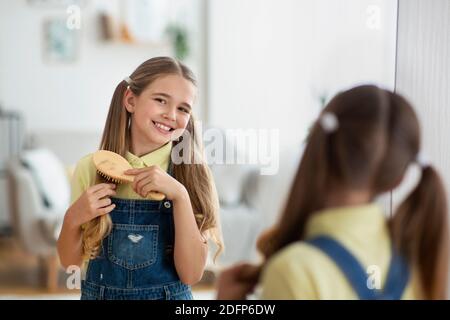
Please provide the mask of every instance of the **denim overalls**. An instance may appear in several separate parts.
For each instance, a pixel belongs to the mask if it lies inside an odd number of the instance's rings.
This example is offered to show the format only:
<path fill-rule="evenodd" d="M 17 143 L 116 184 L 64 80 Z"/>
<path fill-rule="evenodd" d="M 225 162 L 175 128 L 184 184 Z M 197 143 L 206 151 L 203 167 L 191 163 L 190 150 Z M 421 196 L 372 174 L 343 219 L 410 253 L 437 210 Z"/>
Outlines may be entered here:
<path fill-rule="evenodd" d="M 338 266 L 345 276 L 360 300 L 400 300 L 407 286 L 410 276 L 410 271 L 406 260 L 393 247 L 391 261 L 383 288 L 369 288 L 368 283 L 368 275 L 365 268 L 359 262 L 340 242 L 328 236 L 318 236 L 318 237 L 305 241 L 324 252 Z"/>
<path fill-rule="evenodd" d="M 174 227 L 172 202 L 168 200 L 159 201 L 151 200 L 135 200 L 111 198 L 116 207 L 110 214 L 113 224 L 112 232 L 102 241 L 101 253 L 94 259 L 89 261 L 85 278 L 81 287 L 81 300 L 108 299 L 133 299 L 188 300 L 192 299 L 191 287 L 182 283 L 179 278 L 174 265 L 173 251 L 174 243 Z"/>

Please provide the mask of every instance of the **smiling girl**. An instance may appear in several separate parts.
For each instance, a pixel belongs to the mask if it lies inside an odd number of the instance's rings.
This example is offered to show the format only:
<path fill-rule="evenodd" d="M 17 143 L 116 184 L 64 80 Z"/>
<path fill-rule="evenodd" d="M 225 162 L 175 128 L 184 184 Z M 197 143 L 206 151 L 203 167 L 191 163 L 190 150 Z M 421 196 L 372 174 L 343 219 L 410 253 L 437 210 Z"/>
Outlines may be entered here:
<path fill-rule="evenodd" d="M 112 99 L 101 142 L 100 149 L 113 151 L 125 157 L 133 168 L 124 173 L 135 176 L 132 184 L 116 185 L 106 182 L 97 173 L 90 154 L 82 158 L 77 164 L 72 181 L 72 204 L 66 213 L 62 230 L 58 242 L 58 252 L 63 266 L 80 265 L 88 259 L 86 274 L 81 289 L 81 299 L 192 299 L 191 286 L 202 278 L 208 252 L 207 238 L 211 238 L 218 247 L 216 256 L 223 250 L 218 215 L 218 202 L 214 183 L 208 167 L 203 161 L 176 164 L 171 161 L 172 147 L 180 142 L 172 139 L 175 132 L 187 132 L 190 138 L 184 151 L 191 157 L 200 155 L 201 141 L 196 137 L 192 112 L 196 94 L 196 83 L 192 72 L 180 62 L 165 56 L 144 61 L 133 73 L 118 84 Z M 157 191 L 167 196 L 163 201 L 147 199 L 150 191 Z"/>

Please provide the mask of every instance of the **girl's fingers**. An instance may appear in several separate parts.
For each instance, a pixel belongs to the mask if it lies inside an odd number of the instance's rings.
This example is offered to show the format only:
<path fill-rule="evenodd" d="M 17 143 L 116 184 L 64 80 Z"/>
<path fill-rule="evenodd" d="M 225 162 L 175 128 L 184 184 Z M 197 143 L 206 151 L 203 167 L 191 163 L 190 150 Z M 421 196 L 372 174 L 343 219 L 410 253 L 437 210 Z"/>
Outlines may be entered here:
<path fill-rule="evenodd" d="M 97 215 L 96 215 L 97 217 L 100 216 L 110 213 L 115 208 L 115 204 L 112 204 L 106 207 L 100 208 L 96 211 Z"/>
<path fill-rule="evenodd" d="M 96 208 L 102 208 L 110 205 L 112 202 L 110 198 L 104 198 L 106 199 L 102 199 L 98 201 L 96 206 L 98 207 Z"/>
<path fill-rule="evenodd" d="M 97 199 L 99 199 L 103 198 L 107 196 L 111 196 L 116 194 L 116 191 L 112 189 L 108 188 L 104 188 L 99 190 L 94 194 Z"/>
<path fill-rule="evenodd" d="M 90 188 L 90 191 L 93 193 L 99 192 L 98 191 L 106 188 L 109 189 L 113 189 L 115 188 L 115 184 L 107 183 L 102 183 L 95 185 Z"/>
<path fill-rule="evenodd" d="M 125 171 L 124 170 L 124 174 L 130 175 L 134 175 L 140 173 L 142 169 L 129 169 Z"/>
<path fill-rule="evenodd" d="M 152 175 L 150 172 L 144 172 L 139 174 L 135 177 L 135 178 L 132 184 L 132 188 L 135 190 L 137 190 L 138 186 L 142 180 L 146 179 L 153 176 Z"/>
<path fill-rule="evenodd" d="M 152 183 L 149 183 L 142 188 L 140 193 L 142 197 L 146 198 L 150 192 L 155 191 L 153 192 L 158 192 L 155 187 Z"/>
<path fill-rule="evenodd" d="M 142 193 L 144 187 L 145 187 L 149 184 L 150 184 L 152 180 L 150 176 L 148 176 L 137 182 L 135 188 L 138 193 Z"/>
<path fill-rule="evenodd" d="M 135 191 L 138 182 L 144 178 L 148 176 L 148 174 L 142 173 L 140 174 L 135 176 L 133 181 L 132 183 L 132 187 Z"/>

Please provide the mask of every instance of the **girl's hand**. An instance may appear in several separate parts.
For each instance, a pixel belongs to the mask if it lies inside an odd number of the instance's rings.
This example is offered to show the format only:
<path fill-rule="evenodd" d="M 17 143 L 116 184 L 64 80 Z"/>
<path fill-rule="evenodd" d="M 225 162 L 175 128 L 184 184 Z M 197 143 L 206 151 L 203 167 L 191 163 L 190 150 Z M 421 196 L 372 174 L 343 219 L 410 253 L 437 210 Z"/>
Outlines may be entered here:
<path fill-rule="evenodd" d="M 219 277 L 217 283 L 217 299 L 222 300 L 244 300 L 248 294 L 252 293 L 257 284 L 261 270 L 260 267 L 245 263 L 241 263 L 231 267 L 222 272 Z"/>
<path fill-rule="evenodd" d="M 97 217 L 111 212 L 116 207 L 111 202 L 110 196 L 116 195 L 115 184 L 102 183 L 93 186 L 89 188 L 82 194 L 78 200 L 76 200 L 68 210 L 65 219 L 74 227 L 79 227 L 85 223 Z"/>
<path fill-rule="evenodd" d="M 159 167 L 160 166 L 152 166 L 143 168 L 126 170 L 124 173 L 128 175 L 136 175 L 132 184 L 132 189 L 142 197 L 145 199 L 150 191 L 156 191 L 162 193 L 170 200 L 175 200 L 186 195 L 187 192 L 184 186 Z"/>

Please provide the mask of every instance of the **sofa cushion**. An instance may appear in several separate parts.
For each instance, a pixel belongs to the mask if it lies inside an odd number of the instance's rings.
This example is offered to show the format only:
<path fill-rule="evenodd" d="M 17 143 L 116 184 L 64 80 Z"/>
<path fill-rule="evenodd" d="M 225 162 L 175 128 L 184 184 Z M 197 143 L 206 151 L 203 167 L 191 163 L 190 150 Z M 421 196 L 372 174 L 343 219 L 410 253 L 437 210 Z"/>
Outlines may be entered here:
<path fill-rule="evenodd" d="M 246 165 L 224 165 L 212 165 L 211 170 L 215 181 L 216 187 L 221 205 L 230 206 L 235 206 L 242 202 L 243 198 L 243 194 L 246 183 L 245 183 L 253 169 Z"/>
<path fill-rule="evenodd" d="M 64 165 L 59 160 L 54 153 L 47 149 L 34 149 L 24 151 L 21 157 L 22 164 L 29 169 L 38 189 L 43 201 L 43 205 L 54 210 L 62 210 L 64 213 L 67 208 L 70 200 L 70 186 Z"/>

